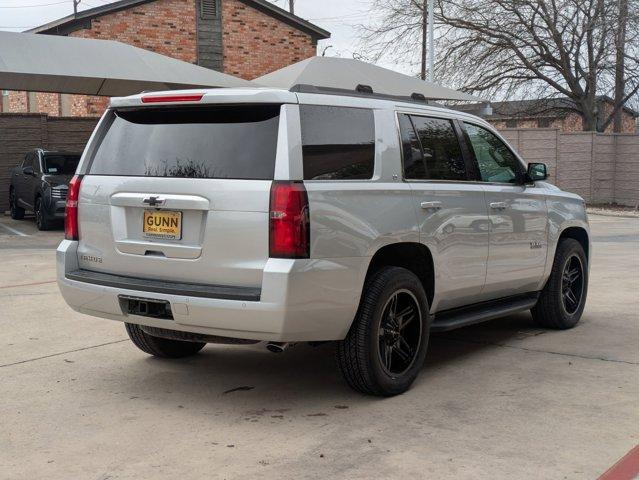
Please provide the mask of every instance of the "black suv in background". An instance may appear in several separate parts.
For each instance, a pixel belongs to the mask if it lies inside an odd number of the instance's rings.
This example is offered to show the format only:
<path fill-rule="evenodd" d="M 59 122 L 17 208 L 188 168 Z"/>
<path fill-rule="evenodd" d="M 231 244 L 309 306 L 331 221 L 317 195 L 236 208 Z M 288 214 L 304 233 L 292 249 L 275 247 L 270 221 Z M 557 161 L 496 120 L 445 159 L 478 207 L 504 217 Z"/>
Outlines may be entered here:
<path fill-rule="evenodd" d="M 47 230 L 64 220 L 68 184 L 76 169 L 80 158 L 80 154 L 46 151 L 40 148 L 27 153 L 22 163 L 14 168 L 11 177 L 9 196 L 11 215 L 12 219 L 23 219 L 26 209 L 34 212 L 37 226 L 39 230 Z"/>

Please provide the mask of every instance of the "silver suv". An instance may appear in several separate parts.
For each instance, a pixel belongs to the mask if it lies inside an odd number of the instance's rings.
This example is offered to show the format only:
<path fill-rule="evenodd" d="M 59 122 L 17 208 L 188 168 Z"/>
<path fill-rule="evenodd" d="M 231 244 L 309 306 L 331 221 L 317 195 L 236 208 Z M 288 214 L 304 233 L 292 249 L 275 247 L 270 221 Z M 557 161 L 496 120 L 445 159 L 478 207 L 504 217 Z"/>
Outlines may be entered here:
<path fill-rule="evenodd" d="M 547 183 L 544 164 L 525 164 L 490 125 L 477 117 L 410 99 L 380 98 L 368 94 L 267 89 L 215 89 L 145 94 L 113 100 L 88 143 L 69 189 L 65 239 L 57 250 L 58 284 L 67 303 L 78 312 L 124 322 L 132 343 L 148 354 L 174 358 L 195 354 L 207 343 L 267 343 L 270 350 L 281 351 L 294 342 L 336 341 L 338 362 L 349 385 L 365 394 L 392 395 L 407 391 L 423 366 L 430 332 L 447 330 L 528 309 L 539 326 L 562 329 L 573 327 L 582 316 L 588 284 L 589 230 L 583 199 Z"/>

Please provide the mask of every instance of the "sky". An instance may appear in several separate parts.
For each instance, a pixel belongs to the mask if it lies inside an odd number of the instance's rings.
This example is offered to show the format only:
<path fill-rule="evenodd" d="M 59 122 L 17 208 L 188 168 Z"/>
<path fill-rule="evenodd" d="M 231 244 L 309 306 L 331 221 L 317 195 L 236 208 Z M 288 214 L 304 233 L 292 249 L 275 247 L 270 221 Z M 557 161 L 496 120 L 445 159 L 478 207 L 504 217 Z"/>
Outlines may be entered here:
<path fill-rule="evenodd" d="M 371 0 L 295 0 L 295 13 L 304 18 L 331 32 L 331 38 L 320 42 L 317 53 L 321 55 L 326 47 L 326 56 L 337 56 L 351 58 L 358 49 L 358 38 L 357 25 L 365 23 L 370 19 L 370 10 Z M 73 12 L 73 0 L 0 0 L 0 30 L 5 30 L 17 32 L 43 24 L 68 15 Z M 78 9 L 83 10 L 111 3 L 115 0 L 82 0 Z M 415 73 L 395 64 L 386 64 L 382 61 L 380 65 L 407 73 Z M 275 4 L 288 10 L 288 0 L 270 0 Z"/>

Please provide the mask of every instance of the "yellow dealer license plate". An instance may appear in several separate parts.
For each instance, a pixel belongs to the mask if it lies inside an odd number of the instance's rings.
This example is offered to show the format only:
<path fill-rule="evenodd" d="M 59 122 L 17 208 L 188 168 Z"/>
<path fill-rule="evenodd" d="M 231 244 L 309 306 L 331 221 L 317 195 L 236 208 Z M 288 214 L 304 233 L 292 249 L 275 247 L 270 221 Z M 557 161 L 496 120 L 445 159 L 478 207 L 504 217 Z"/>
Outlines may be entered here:
<path fill-rule="evenodd" d="M 154 238 L 180 240 L 182 236 L 182 212 L 174 211 L 166 211 L 144 210 L 143 231 L 144 236 Z"/>

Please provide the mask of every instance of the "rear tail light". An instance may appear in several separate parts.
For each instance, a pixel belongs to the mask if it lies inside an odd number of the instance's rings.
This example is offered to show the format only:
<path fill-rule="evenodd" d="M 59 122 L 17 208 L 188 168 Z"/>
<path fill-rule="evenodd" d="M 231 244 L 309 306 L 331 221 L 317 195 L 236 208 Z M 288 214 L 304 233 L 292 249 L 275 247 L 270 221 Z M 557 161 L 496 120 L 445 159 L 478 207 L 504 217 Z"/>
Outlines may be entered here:
<path fill-rule="evenodd" d="M 78 209 L 79 194 L 82 177 L 81 175 L 76 175 L 70 180 L 67 196 L 65 215 L 65 238 L 68 240 L 79 240 Z"/>
<path fill-rule="evenodd" d="M 197 102 L 201 100 L 204 94 L 202 93 L 193 93 L 191 94 L 174 94 L 146 95 L 141 97 L 142 103 L 162 103 L 185 102 Z"/>
<path fill-rule="evenodd" d="M 309 258 L 310 244 L 309 206 L 307 192 L 302 182 L 274 181 L 271 188 L 269 220 L 270 241 L 269 256 L 273 258 Z"/>

